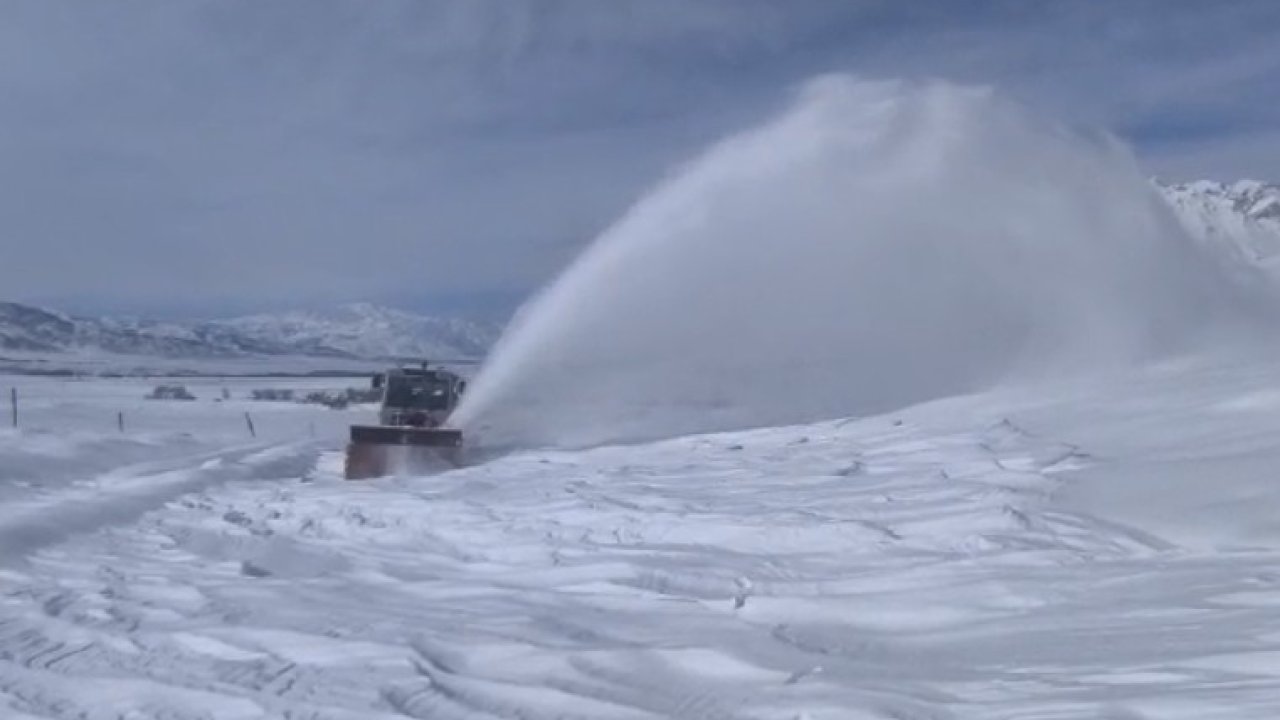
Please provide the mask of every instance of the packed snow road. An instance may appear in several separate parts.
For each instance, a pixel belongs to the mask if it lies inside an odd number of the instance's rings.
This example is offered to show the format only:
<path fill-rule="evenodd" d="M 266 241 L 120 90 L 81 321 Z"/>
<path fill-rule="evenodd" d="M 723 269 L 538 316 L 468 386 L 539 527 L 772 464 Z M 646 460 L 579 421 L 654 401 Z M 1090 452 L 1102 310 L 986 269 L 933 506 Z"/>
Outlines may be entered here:
<path fill-rule="evenodd" d="M 666 718 L 1272 718 L 1280 716 L 1280 524 L 1272 519 L 1280 491 L 1271 480 L 1280 447 L 1280 376 L 1267 368 L 1172 365 L 1115 382 L 955 398 L 880 417 L 687 438 L 578 452 L 527 452 L 431 477 L 344 483 L 332 437 L 169 451 L 156 465 L 113 471 L 41 491 L 4 472 L 5 514 L 0 516 L 0 718 Z M 63 531 L 33 537 L 18 531 L 16 504 L 29 495 Z M 40 438 L 12 433 L 2 438 L 10 450 Z M 86 515 L 97 501 L 110 512 Z"/>

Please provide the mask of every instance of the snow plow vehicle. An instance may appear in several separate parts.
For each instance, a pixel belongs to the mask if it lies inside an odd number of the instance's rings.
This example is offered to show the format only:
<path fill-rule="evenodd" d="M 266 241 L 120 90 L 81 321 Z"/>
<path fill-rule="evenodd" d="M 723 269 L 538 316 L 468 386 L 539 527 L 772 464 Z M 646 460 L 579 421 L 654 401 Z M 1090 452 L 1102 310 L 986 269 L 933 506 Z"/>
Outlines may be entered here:
<path fill-rule="evenodd" d="M 462 432 L 445 426 L 447 419 L 457 405 L 466 387 L 466 380 L 454 372 L 422 363 L 420 367 L 402 367 L 389 370 L 372 378 L 373 387 L 383 390 L 378 425 L 356 425 L 351 427 L 345 462 L 345 477 L 352 480 L 378 477 L 400 471 L 416 471 L 440 466 L 442 462 L 454 467 L 461 463 Z"/>

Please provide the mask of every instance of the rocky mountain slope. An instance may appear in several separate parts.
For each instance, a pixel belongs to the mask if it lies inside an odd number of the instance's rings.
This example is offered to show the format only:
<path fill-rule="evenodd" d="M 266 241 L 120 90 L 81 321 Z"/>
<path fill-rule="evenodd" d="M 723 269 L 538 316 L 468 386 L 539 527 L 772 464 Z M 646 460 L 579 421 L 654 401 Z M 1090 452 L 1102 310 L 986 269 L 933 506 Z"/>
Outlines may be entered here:
<path fill-rule="evenodd" d="M 1244 180 L 1229 184 L 1207 181 L 1178 184 L 1156 183 L 1186 229 L 1206 245 L 1273 272 L 1280 272 L 1280 186 L 1249 180 Z"/>

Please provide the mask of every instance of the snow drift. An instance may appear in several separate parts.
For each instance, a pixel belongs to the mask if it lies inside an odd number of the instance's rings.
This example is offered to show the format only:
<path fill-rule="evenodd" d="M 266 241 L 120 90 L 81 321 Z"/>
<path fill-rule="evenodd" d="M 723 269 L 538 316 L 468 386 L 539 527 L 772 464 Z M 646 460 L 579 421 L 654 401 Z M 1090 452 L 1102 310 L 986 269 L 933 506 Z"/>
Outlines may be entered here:
<path fill-rule="evenodd" d="M 868 413 L 1016 379 L 1113 367 L 1180 349 L 1233 311 L 1235 292 L 1216 264 L 1201 256 L 1123 148 L 1107 137 L 1086 136 L 1040 118 L 986 89 L 941 84 L 871 83 L 830 75 L 807 83 L 790 109 L 761 127 L 722 141 L 639 202 L 520 314 L 495 349 L 455 420 L 481 443 L 577 446 Z"/>

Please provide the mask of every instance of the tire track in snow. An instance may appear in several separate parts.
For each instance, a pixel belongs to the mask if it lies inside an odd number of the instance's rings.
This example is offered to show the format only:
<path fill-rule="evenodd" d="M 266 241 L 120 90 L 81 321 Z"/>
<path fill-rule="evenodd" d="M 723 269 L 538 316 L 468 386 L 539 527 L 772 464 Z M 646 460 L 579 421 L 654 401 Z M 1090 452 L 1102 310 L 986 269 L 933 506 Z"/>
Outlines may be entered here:
<path fill-rule="evenodd" d="M 104 474 L 94 488 L 73 488 L 44 499 L 33 507 L 0 513 L 0 563 L 15 561 L 42 547 L 58 543 L 75 535 L 90 533 L 104 527 L 125 524 L 179 496 L 233 480 L 268 479 L 303 476 L 314 467 L 320 450 L 310 445 L 263 445 L 259 444 L 162 463 L 163 470 L 148 463 L 146 474 L 132 474 L 126 469 Z"/>

